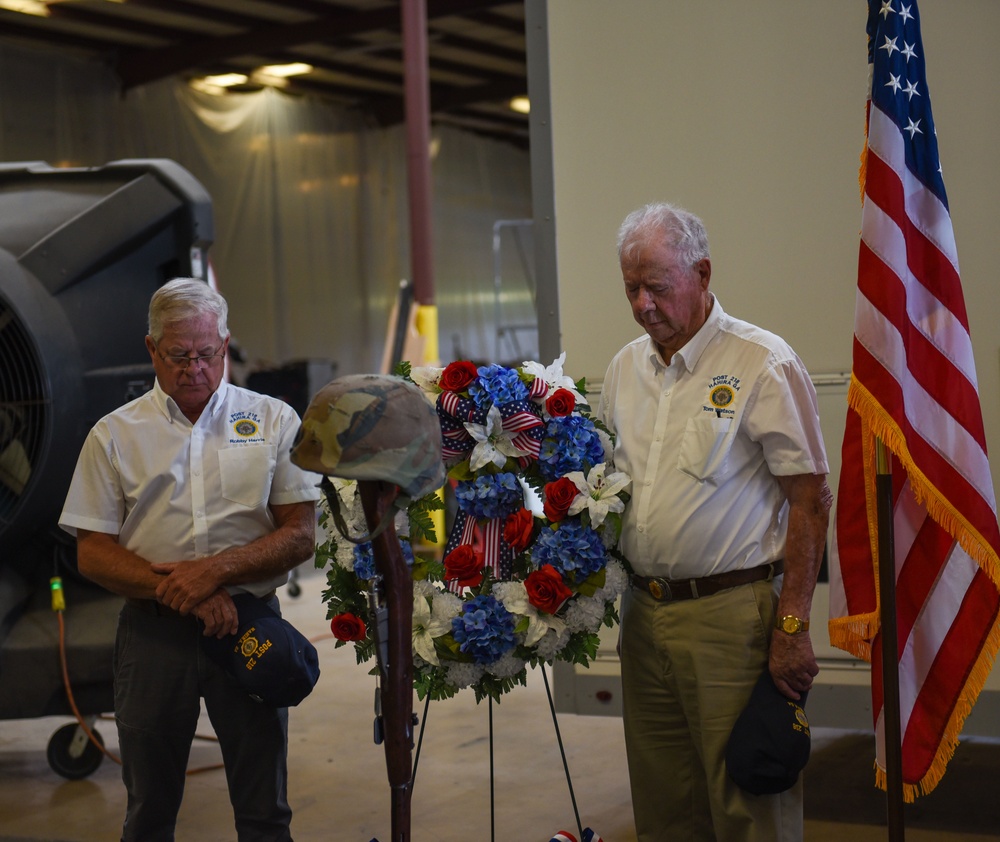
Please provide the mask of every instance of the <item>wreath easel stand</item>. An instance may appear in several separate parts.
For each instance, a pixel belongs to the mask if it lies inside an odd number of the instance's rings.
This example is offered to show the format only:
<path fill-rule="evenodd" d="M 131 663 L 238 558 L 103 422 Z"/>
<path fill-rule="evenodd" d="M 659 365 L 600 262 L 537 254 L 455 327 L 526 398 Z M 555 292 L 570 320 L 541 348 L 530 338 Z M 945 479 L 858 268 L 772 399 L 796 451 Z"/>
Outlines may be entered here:
<path fill-rule="evenodd" d="M 542 675 L 557 742 L 577 827 L 581 839 L 585 837 L 568 763 L 545 665 L 541 664 L 540 669 Z M 495 764 L 494 759 L 495 732 L 493 714 L 493 698 L 489 696 L 488 703 L 489 765 L 490 775 L 490 842 L 495 842 L 496 834 Z M 411 794 L 415 783 L 425 728 L 427 724 L 430 701 L 429 695 L 424 702 L 423 715 L 421 719 L 411 782 Z"/>
<path fill-rule="evenodd" d="M 358 487 L 366 522 L 370 531 L 374 558 L 378 577 L 373 585 L 370 606 L 375 630 L 379 680 L 375 700 L 375 741 L 384 743 L 391 798 L 391 842 L 410 842 L 411 801 L 431 697 L 426 697 L 415 758 L 413 754 L 413 728 L 415 721 L 412 705 L 413 670 L 412 641 L 412 580 L 401 551 L 391 514 L 398 488 L 388 482 L 360 480 Z M 552 694 L 544 663 L 541 672 L 578 831 L 582 840 L 584 834 Z M 490 696 L 488 708 L 490 780 L 490 812 L 491 842 L 495 842 L 495 823 L 496 819 L 493 702 Z"/>

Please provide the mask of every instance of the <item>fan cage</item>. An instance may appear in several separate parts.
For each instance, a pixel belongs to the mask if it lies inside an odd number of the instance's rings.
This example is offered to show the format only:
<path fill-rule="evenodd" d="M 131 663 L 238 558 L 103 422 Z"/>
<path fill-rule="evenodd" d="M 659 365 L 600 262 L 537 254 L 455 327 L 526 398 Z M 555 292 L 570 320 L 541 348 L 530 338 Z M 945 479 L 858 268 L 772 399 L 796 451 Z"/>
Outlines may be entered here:
<path fill-rule="evenodd" d="M 41 361 L 28 331 L 16 312 L 0 297 L 0 535 L 14 522 L 16 513 L 31 481 L 33 470 L 39 467 L 44 438 L 46 415 L 49 404 Z"/>

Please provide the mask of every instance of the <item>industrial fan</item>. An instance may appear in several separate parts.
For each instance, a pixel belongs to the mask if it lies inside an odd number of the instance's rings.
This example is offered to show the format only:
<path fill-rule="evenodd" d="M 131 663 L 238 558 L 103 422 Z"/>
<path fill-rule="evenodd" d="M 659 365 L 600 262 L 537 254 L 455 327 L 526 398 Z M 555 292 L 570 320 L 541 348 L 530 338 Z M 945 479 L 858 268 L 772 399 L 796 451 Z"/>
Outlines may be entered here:
<path fill-rule="evenodd" d="M 192 175 L 171 160 L 122 160 L 95 168 L 61 169 L 40 162 L 0 164 L 0 720 L 71 714 L 74 700 L 78 712 L 91 719 L 113 708 L 111 658 L 120 600 L 76 575 L 74 544 L 56 525 L 84 436 L 100 417 L 152 387 L 154 376 L 143 340 L 149 298 L 158 287 L 175 276 L 207 277 L 207 250 L 212 238 L 211 202 L 206 191 Z M 103 755 L 72 723 L 54 734 L 47 753 L 51 767 L 66 778 L 84 777 L 98 767 Z M 61 581 L 66 599 L 64 650 L 72 696 L 67 690 L 60 658 L 60 638 L 50 597 L 50 581 Z"/>

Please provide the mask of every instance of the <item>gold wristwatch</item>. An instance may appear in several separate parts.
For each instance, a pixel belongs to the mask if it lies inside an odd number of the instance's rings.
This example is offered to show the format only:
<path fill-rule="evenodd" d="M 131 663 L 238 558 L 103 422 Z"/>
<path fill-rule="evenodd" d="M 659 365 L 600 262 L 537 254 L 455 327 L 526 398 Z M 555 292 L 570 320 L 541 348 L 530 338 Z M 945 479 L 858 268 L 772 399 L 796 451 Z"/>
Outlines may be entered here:
<path fill-rule="evenodd" d="M 776 619 L 776 628 L 790 635 L 794 635 L 808 630 L 809 626 L 809 621 L 801 619 L 793 615 L 786 615 Z"/>

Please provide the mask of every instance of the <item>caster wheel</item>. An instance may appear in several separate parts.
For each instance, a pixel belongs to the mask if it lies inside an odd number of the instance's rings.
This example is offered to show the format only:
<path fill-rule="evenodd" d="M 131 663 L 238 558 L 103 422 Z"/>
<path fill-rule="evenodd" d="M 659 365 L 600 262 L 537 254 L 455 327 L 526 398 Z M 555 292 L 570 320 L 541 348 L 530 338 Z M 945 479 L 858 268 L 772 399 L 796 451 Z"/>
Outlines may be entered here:
<path fill-rule="evenodd" d="M 51 769 L 61 776 L 71 780 L 83 779 L 93 773 L 102 764 L 104 753 L 88 739 L 78 724 L 73 723 L 60 728 L 51 736 L 47 749 L 47 759 Z M 103 748 L 104 742 L 99 733 L 92 729 L 95 738 Z M 74 746 L 74 742 L 79 740 L 83 742 Z M 82 751 L 78 750 L 82 744 Z"/>

